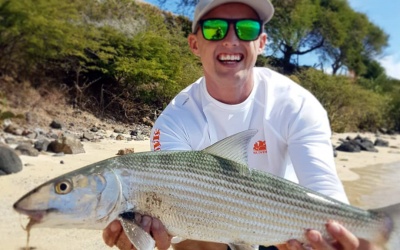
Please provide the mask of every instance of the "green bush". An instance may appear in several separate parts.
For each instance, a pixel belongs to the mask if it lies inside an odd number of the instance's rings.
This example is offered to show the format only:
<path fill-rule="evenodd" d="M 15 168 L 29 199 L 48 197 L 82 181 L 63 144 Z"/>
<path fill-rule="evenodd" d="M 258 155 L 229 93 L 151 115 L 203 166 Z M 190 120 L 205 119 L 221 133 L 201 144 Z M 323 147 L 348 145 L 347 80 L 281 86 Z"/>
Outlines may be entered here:
<path fill-rule="evenodd" d="M 391 107 L 390 98 L 384 95 L 372 92 L 356 84 L 353 79 L 345 76 L 334 76 L 328 75 L 320 71 L 313 69 L 308 69 L 290 77 L 294 80 L 314 94 L 327 111 L 331 124 L 332 130 L 336 132 L 341 132 L 363 130 L 367 130 L 372 131 L 379 127 L 388 126 L 388 115 Z"/>

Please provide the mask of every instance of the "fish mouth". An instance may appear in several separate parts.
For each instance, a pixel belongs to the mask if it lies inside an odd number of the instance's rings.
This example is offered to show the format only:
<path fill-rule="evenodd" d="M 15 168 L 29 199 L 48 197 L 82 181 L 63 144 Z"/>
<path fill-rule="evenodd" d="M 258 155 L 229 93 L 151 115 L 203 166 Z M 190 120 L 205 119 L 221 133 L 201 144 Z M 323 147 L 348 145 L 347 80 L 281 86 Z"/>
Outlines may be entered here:
<path fill-rule="evenodd" d="M 14 204 L 14 208 L 18 213 L 26 215 L 33 221 L 36 223 L 34 224 L 40 223 L 42 220 L 48 213 L 57 211 L 57 209 L 36 210 L 30 210 L 19 207 L 18 206 L 17 204 Z"/>

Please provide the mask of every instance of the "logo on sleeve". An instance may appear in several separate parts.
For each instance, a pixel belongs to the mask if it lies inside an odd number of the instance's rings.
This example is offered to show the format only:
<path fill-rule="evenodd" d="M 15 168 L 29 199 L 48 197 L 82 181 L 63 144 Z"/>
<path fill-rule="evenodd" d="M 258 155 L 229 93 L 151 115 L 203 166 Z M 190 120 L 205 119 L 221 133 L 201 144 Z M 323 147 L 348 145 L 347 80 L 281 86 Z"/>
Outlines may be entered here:
<path fill-rule="evenodd" d="M 155 151 L 159 151 L 161 150 L 160 135 L 161 132 L 160 129 L 155 129 L 154 131 L 152 140 L 153 144 L 153 150 Z"/>
<path fill-rule="evenodd" d="M 260 141 L 262 140 L 258 141 L 254 144 L 253 149 L 253 153 L 256 154 L 266 154 L 267 152 L 267 146 L 265 141 Z"/>

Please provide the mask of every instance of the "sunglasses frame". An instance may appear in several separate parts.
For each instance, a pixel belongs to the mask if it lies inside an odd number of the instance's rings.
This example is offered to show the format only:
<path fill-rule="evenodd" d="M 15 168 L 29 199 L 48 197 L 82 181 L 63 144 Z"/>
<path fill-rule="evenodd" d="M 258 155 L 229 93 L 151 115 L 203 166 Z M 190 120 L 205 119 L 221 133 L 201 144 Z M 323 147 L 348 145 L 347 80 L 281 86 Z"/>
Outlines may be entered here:
<path fill-rule="evenodd" d="M 230 29 L 230 25 L 233 24 L 234 26 L 235 33 L 238 39 L 242 41 L 248 42 L 257 40 L 262 33 L 263 31 L 263 24 L 261 20 L 257 19 L 245 18 L 239 19 L 235 19 L 215 18 L 209 18 L 207 19 L 203 19 L 198 21 L 199 25 L 199 29 L 201 29 L 201 32 L 205 40 L 212 41 L 220 41 L 226 38 L 227 34 L 228 34 Z M 213 20 L 219 20 L 227 22 L 228 26 L 225 36 L 220 39 L 215 39 L 217 40 L 212 39 L 208 39 L 205 37 L 203 28 L 206 21 L 211 21 Z M 260 27 L 258 34 L 254 39 L 250 40 L 244 40 L 239 37 L 238 32 L 237 26 L 236 26 L 239 21 L 254 21 L 258 23 L 259 23 Z"/>

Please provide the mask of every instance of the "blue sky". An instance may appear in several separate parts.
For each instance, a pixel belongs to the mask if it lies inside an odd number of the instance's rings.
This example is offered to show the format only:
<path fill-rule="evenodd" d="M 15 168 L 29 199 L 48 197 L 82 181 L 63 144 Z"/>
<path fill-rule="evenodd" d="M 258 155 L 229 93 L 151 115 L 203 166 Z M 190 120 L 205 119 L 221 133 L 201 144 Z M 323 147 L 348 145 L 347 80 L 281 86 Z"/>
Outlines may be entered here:
<path fill-rule="evenodd" d="M 366 14 L 373 23 L 383 29 L 389 36 L 389 44 L 382 56 L 377 59 L 386 70 L 387 75 L 400 80 L 400 1 L 396 0 L 349 0 L 351 7 L 355 10 Z"/>
<path fill-rule="evenodd" d="M 383 29 L 389 36 L 388 46 L 384 51 L 377 59 L 385 69 L 387 75 L 400 80 L 400 0 L 348 0 L 351 7 L 356 11 L 366 14 L 371 22 Z M 299 58 L 299 63 L 311 64 L 315 63 L 317 59 L 315 58 L 307 58 L 305 55 L 303 58 Z M 162 7 L 172 10 L 175 1 L 167 0 L 168 4 Z M 157 0 L 144 0 L 147 2 L 157 5 Z M 192 13 L 188 13 L 189 17 L 192 18 Z"/>

